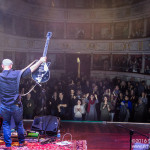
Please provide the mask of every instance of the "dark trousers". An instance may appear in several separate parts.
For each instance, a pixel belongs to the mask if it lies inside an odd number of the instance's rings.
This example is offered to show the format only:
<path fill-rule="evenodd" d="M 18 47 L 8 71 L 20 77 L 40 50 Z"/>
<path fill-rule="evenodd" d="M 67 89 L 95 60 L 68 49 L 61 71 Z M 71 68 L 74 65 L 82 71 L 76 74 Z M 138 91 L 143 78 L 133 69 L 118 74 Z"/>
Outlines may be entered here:
<path fill-rule="evenodd" d="M 23 109 L 22 105 L 21 107 L 15 105 L 7 106 L 1 104 L 1 112 L 3 119 L 3 127 L 4 139 L 6 147 L 11 147 L 12 140 L 11 139 L 11 117 L 13 116 L 18 134 L 19 143 L 21 144 L 23 143 L 25 138 L 24 135 L 23 120 Z"/>

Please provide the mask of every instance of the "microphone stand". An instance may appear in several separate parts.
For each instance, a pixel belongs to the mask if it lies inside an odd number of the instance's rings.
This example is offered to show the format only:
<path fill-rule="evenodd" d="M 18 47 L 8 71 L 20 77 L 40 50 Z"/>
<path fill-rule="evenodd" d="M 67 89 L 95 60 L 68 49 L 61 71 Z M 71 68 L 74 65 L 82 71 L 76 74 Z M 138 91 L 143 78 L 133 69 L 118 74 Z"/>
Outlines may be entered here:
<path fill-rule="evenodd" d="M 135 133 L 136 133 L 147 138 L 148 140 L 149 138 L 150 137 L 139 132 L 126 127 L 122 125 L 116 125 L 118 126 L 125 129 L 129 131 L 130 139 L 130 150 L 131 150 L 132 142 L 132 137 L 134 134 Z"/>
<path fill-rule="evenodd" d="M 42 103 L 42 110 L 43 108 L 42 112 L 43 110 L 42 115 L 42 128 L 41 135 L 45 135 L 45 133 L 46 131 L 45 132 L 43 125 L 44 127 L 44 119 L 43 117 L 45 114 L 44 110 L 45 112 L 44 107 L 46 99 L 46 94 L 45 96 L 46 91 L 43 87 L 42 89 L 41 97 Z"/>

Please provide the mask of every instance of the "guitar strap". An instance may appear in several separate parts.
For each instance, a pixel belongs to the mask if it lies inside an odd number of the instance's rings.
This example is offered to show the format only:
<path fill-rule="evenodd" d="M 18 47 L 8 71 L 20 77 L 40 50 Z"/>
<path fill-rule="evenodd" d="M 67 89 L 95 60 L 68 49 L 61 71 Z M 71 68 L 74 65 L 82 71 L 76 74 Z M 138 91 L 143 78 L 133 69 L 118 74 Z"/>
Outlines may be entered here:
<path fill-rule="evenodd" d="M 18 85 L 18 87 L 17 87 L 19 91 L 19 89 L 20 79 L 22 74 L 25 70 L 33 65 L 37 60 L 35 60 L 25 68 L 21 70 L 21 72 L 17 81 Z M 25 96 L 31 92 L 35 87 L 37 85 L 36 83 L 33 87 L 33 88 L 30 89 L 27 93 L 23 94 L 18 94 L 21 96 L 19 97 L 24 96 Z"/>

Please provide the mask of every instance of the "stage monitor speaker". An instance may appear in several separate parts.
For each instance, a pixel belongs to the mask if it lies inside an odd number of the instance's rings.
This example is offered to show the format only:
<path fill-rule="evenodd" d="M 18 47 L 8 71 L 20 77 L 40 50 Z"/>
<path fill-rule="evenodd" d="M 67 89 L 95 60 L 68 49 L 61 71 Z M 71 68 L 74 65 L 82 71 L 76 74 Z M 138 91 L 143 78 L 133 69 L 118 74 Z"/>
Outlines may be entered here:
<path fill-rule="evenodd" d="M 35 117 L 33 122 L 32 125 L 31 130 L 36 131 L 40 131 L 53 132 L 53 133 L 57 132 L 58 128 L 59 128 L 60 120 L 58 117 L 49 115 L 47 116 Z"/>

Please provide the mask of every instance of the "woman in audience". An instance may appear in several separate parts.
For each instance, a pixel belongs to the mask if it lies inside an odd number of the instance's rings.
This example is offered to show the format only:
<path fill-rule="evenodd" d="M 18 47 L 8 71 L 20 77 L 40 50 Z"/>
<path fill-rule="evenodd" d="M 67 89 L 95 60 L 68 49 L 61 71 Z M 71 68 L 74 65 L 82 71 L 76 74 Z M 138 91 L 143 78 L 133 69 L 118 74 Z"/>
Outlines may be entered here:
<path fill-rule="evenodd" d="M 86 98 L 85 102 L 87 103 L 87 107 L 86 120 L 95 121 L 97 121 L 97 114 L 95 105 L 98 103 L 98 98 L 96 94 L 95 95 L 91 94 L 90 95 L 89 97 L 89 92 L 87 95 L 86 93 Z"/>
<path fill-rule="evenodd" d="M 84 108 L 81 104 L 81 100 L 79 99 L 78 98 L 77 105 L 74 106 L 74 120 L 81 121 L 82 121 L 82 115 L 84 112 Z"/>
<path fill-rule="evenodd" d="M 104 96 L 103 101 L 101 104 L 100 108 L 101 112 L 101 120 L 104 121 L 110 121 L 110 115 L 111 107 L 112 107 L 110 102 L 108 102 L 108 97 L 106 96 Z"/>

